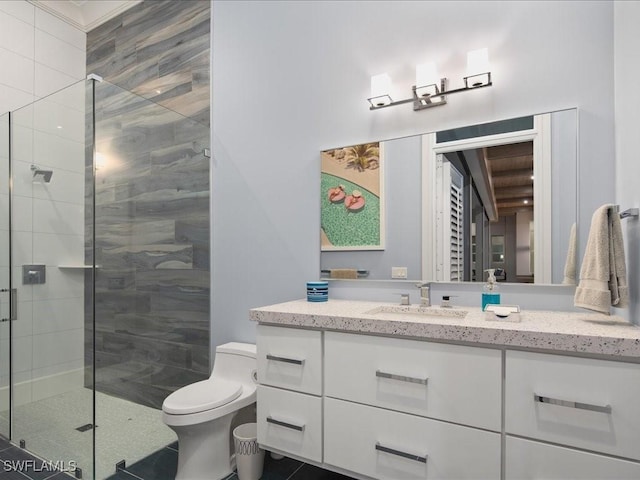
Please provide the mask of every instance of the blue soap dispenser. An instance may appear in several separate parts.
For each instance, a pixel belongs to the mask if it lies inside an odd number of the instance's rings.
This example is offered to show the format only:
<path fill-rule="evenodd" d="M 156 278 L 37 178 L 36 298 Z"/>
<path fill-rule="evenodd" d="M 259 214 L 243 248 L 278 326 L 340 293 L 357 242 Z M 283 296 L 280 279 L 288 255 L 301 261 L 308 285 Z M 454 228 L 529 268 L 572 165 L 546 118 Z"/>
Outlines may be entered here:
<path fill-rule="evenodd" d="M 495 269 L 488 269 L 484 271 L 488 273 L 488 279 L 486 283 L 483 288 L 484 290 L 482 294 L 482 310 L 484 311 L 488 304 L 500 304 L 500 293 L 498 293 L 498 287 L 496 282 L 495 273 Z"/>

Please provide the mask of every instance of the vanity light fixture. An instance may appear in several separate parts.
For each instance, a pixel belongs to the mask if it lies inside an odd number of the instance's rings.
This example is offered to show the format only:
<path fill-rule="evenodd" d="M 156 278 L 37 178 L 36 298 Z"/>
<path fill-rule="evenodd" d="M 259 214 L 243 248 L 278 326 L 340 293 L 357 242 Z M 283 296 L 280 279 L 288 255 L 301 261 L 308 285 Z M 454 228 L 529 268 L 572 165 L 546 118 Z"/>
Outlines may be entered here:
<path fill-rule="evenodd" d="M 412 97 L 394 102 L 390 96 L 391 82 L 389 75 L 385 73 L 371 77 L 371 96 L 368 100 L 370 104 L 370 110 L 376 110 L 382 108 L 409 103 L 413 103 L 414 111 L 447 104 L 446 95 L 467 91 L 492 85 L 491 75 L 488 57 L 488 50 L 484 48 L 479 50 L 468 52 L 467 59 L 467 76 L 463 77 L 465 87 L 447 90 L 447 77 L 439 78 L 435 63 L 424 63 L 416 66 L 416 82 L 412 89 Z"/>
<path fill-rule="evenodd" d="M 393 102 L 389 94 L 391 87 L 391 79 L 387 73 L 371 76 L 371 97 L 369 101 L 373 107 L 378 108 L 388 106 Z"/>

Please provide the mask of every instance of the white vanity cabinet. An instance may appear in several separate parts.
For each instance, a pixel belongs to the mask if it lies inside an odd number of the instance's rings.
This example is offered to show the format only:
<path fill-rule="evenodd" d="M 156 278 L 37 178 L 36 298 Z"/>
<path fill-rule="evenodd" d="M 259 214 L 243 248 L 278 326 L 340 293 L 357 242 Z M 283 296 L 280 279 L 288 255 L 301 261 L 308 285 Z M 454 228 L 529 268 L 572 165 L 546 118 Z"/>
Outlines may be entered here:
<path fill-rule="evenodd" d="M 502 359 L 499 350 L 366 335 L 317 331 L 260 325 L 258 329 L 258 442 L 263 446 L 363 478 L 465 480 L 496 479 L 500 478 Z"/>
<path fill-rule="evenodd" d="M 287 452 L 296 456 L 318 462 L 322 462 L 322 401 L 320 397 L 259 385 L 257 392 L 257 438 L 259 443 L 266 447 Z"/>
<path fill-rule="evenodd" d="M 447 480 L 500 478 L 500 433 L 501 423 L 501 354 L 499 350 L 443 344 L 422 341 L 332 332 L 324 332 L 325 399 L 324 412 L 325 416 L 324 463 L 379 479 L 436 479 Z M 495 432 L 483 431 L 469 426 L 478 426 Z"/>
<path fill-rule="evenodd" d="M 477 479 L 500 479 L 500 434 L 380 408 L 325 397 L 324 412 L 324 463 L 343 469 L 383 480 L 421 480 L 425 479 L 450 480 Z"/>
<path fill-rule="evenodd" d="M 331 332 L 325 332 L 324 342 L 325 392 L 327 396 L 500 432 L 501 427 L 501 350 L 428 342 L 415 340 Z"/>
<path fill-rule="evenodd" d="M 258 388 L 257 393 L 257 434 L 258 442 L 265 447 L 283 451 L 316 462 L 322 462 L 322 332 L 315 331 L 259 325 L 257 339 Z"/>
<path fill-rule="evenodd" d="M 640 479 L 640 464 L 606 456 L 610 455 L 640 461 L 640 415 L 638 405 L 640 394 L 640 364 L 518 351 L 506 351 L 505 405 L 506 459 L 506 479 L 537 478 L 562 479 L 572 478 L 589 479 Z M 593 453 L 540 443 L 536 440 L 587 450 Z M 524 440 L 509 435 L 528 437 Z"/>
<path fill-rule="evenodd" d="M 414 480 L 431 479 L 435 480 L 500 479 L 500 434 L 394 411 L 331 398 L 325 398 L 324 411 L 324 462 L 342 469 L 359 473 L 375 479 L 394 480 Z"/>
<path fill-rule="evenodd" d="M 322 332 L 290 328 L 259 325 L 257 329 L 257 363 L 259 384 L 320 396 L 322 392 Z"/>
<path fill-rule="evenodd" d="M 640 480 L 640 464 L 630 461 L 559 446 L 547 444 L 515 437 L 507 436 L 506 443 L 506 460 L 505 467 L 507 480 L 535 480 L 540 479 L 555 480 Z"/>
<path fill-rule="evenodd" d="M 430 316 L 409 307 L 398 312 L 395 305 L 345 300 L 311 303 L 303 299 L 251 310 L 250 318 L 258 322 L 258 441 L 265 447 L 362 480 L 640 480 L 640 330 L 619 318 L 579 312 L 526 311 L 520 323 L 488 321 L 480 308 L 469 308 L 465 316 Z"/>

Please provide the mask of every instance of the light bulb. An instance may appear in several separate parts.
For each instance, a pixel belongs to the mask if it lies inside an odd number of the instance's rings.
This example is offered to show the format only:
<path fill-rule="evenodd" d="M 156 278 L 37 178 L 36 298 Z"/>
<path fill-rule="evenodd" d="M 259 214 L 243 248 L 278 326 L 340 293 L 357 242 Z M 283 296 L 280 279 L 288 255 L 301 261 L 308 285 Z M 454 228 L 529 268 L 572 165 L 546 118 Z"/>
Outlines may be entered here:
<path fill-rule="evenodd" d="M 391 102 L 391 98 L 389 95 L 391 88 L 391 80 L 387 73 L 371 76 L 371 97 L 370 101 L 373 106 L 382 106 L 387 105 Z"/>
<path fill-rule="evenodd" d="M 480 49 L 468 52 L 467 57 L 467 77 L 469 80 L 466 87 L 477 87 L 485 85 L 489 83 L 489 75 L 490 69 L 488 53 L 488 49 L 486 48 Z"/>
<path fill-rule="evenodd" d="M 433 61 L 428 63 L 420 64 L 416 65 L 416 94 L 420 97 L 425 97 L 435 95 L 437 94 L 437 85 L 439 81 L 436 64 Z"/>

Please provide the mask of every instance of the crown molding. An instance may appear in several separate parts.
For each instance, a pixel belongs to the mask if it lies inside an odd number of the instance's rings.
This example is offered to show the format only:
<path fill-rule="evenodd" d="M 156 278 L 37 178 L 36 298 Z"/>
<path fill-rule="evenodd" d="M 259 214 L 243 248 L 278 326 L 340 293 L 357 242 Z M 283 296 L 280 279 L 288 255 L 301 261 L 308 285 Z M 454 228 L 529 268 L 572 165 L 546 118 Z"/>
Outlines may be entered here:
<path fill-rule="evenodd" d="M 66 0 L 27 0 L 28 2 L 66 22 L 76 28 L 86 33 L 141 2 L 143 0 L 94 0 L 90 1 Z"/>
<path fill-rule="evenodd" d="M 93 0 L 82 5 L 80 8 L 83 9 L 85 21 L 85 32 L 88 32 L 99 26 L 114 17 L 142 2 L 144 0 L 121 0 L 117 1 L 111 0 L 107 0 L 97 1 Z"/>

